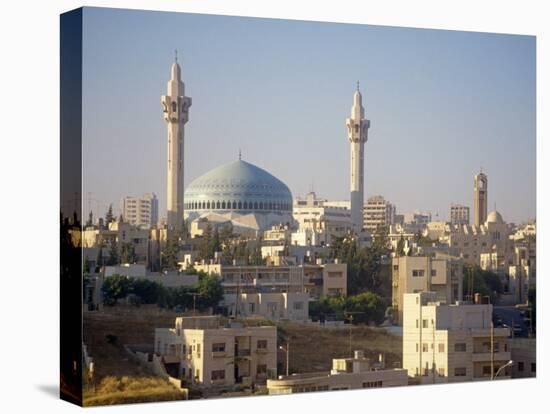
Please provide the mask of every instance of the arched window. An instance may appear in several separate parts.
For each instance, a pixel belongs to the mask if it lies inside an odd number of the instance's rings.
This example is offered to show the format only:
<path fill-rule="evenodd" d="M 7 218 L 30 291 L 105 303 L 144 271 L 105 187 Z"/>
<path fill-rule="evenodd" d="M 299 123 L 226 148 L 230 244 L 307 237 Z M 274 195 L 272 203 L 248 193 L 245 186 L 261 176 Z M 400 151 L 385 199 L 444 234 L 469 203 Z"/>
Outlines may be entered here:
<path fill-rule="evenodd" d="M 254 209 L 257 210 L 258 208 L 258 202 L 254 202 Z"/>
<path fill-rule="evenodd" d="M 260 202 L 259 204 L 259 208 L 260 210 L 263 209 L 263 202 Z"/>
<path fill-rule="evenodd" d="M 268 205 L 268 209 L 271 210 L 273 209 L 273 203 L 270 201 Z"/>
<path fill-rule="evenodd" d="M 234 211 L 237 207 L 237 205 L 235 201 L 233 201 L 232 205 L 232 209 L 234 209 Z"/>
<path fill-rule="evenodd" d="M 248 203 L 246 200 L 244 203 L 244 209 L 247 210 L 248 208 Z"/>
<path fill-rule="evenodd" d="M 210 209 L 210 201 L 208 201 L 207 204 L 207 209 Z"/>
<path fill-rule="evenodd" d="M 237 207 L 239 210 L 242 209 L 242 204 L 240 200 L 238 203 L 238 207 Z"/>
<path fill-rule="evenodd" d="M 172 112 L 177 112 L 177 104 L 176 102 L 172 102 Z"/>
<path fill-rule="evenodd" d="M 227 202 L 223 201 L 221 207 L 221 209 L 226 209 L 226 203 Z"/>
<path fill-rule="evenodd" d="M 216 208 L 219 209 L 220 209 L 221 205 L 220 207 L 220 203 L 218 200 L 216 203 Z"/>

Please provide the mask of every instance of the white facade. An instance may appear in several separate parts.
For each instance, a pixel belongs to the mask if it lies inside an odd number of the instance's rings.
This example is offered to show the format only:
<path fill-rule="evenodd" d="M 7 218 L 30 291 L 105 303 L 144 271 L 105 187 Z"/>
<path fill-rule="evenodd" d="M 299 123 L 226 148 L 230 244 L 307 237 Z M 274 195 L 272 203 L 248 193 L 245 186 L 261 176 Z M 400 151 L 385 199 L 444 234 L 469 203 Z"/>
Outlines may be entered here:
<path fill-rule="evenodd" d="M 359 90 L 359 82 L 356 91 L 354 94 L 351 115 L 346 121 L 347 133 L 350 144 L 350 194 L 351 216 L 352 224 L 356 233 L 358 233 L 362 230 L 363 220 L 363 216 L 362 212 L 364 201 L 364 145 L 368 138 L 368 130 L 370 126 L 370 121 L 365 119 L 364 110 L 362 103 L 362 96 Z"/>
<path fill-rule="evenodd" d="M 363 214 L 363 228 L 373 234 L 379 227 L 389 226 L 394 223 L 394 218 L 396 210 L 395 206 L 386 200 L 382 196 L 378 195 L 377 196 L 369 197 L 366 204 L 364 205 Z"/>
<path fill-rule="evenodd" d="M 308 321 L 309 312 L 309 294 L 305 292 L 264 292 L 266 293 L 244 293 L 224 294 L 223 302 L 220 305 L 227 308 L 229 316 L 246 317 L 260 317 L 272 320 Z"/>
<path fill-rule="evenodd" d="M 450 219 L 451 225 L 470 225 L 470 207 L 458 204 L 451 204 L 450 211 Z"/>
<path fill-rule="evenodd" d="M 445 305 L 437 301 L 435 293 L 431 292 L 404 294 L 403 355 L 403 368 L 407 370 L 409 376 L 421 383 L 459 382 L 491 379 L 491 373 L 496 374 L 499 369 L 510 361 L 511 356 L 508 345 L 509 328 L 492 328 L 492 305 L 466 304 L 462 303 L 450 305 Z M 510 378 L 510 367 L 502 369 L 497 379 Z"/>
<path fill-rule="evenodd" d="M 193 328 L 187 327 L 194 322 L 194 318 L 177 318 L 175 328 L 156 328 L 155 333 L 155 353 L 163 356 L 165 363 L 179 364 L 180 377 L 186 381 L 200 387 L 221 387 L 239 384 L 265 383 L 268 378 L 276 377 L 277 361 L 277 330 L 276 326 L 243 327 L 238 324 L 228 327 L 217 328 L 212 326 Z M 196 321 L 200 325 L 202 321 Z"/>
<path fill-rule="evenodd" d="M 158 222 L 158 199 L 154 193 L 149 193 L 139 197 L 132 197 L 128 196 L 123 199 L 123 213 L 124 221 L 136 226 L 143 228 L 149 228 L 157 226 Z"/>
<path fill-rule="evenodd" d="M 430 292 L 434 292 L 438 301 L 449 304 L 463 300 L 463 265 L 462 260 L 448 257 L 413 256 L 403 256 L 392 258 L 392 306 L 396 308 L 398 313 L 398 318 L 396 322 L 401 326 L 403 323 L 404 295 L 409 293 Z"/>
<path fill-rule="evenodd" d="M 270 395 L 299 393 L 304 392 L 374 388 L 408 385 L 407 371 L 403 369 L 386 369 L 383 360 L 374 362 L 363 356 L 363 351 L 355 351 L 353 358 L 347 358 L 333 359 L 331 372 L 321 372 L 281 376 L 277 379 L 271 379 L 267 381 L 267 387 Z"/>
<path fill-rule="evenodd" d="M 171 66 L 171 78 L 167 84 L 167 94 L 161 97 L 161 101 L 164 119 L 167 123 L 167 223 L 168 229 L 173 230 L 180 231 L 182 227 L 184 211 L 183 208 L 184 180 L 184 125 L 189 121 L 189 109 L 192 103 L 192 98 L 185 96 L 185 86 L 181 78 L 181 69 L 177 61 Z"/>
<path fill-rule="evenodd" d="M 317 197 L 313 191 L 306 195 L 305 199 L 295 199 L 293 206 L 293 217 L 298 226 L 298 230 L 292 233 L 292 244 L 303 246 L 318 246 L 330 244 L 334 237 L 341 237 L 347 234 L 352 228 L 351 215 L 351 211 L 344 206 L 326 205 L 326 200 Z"/>

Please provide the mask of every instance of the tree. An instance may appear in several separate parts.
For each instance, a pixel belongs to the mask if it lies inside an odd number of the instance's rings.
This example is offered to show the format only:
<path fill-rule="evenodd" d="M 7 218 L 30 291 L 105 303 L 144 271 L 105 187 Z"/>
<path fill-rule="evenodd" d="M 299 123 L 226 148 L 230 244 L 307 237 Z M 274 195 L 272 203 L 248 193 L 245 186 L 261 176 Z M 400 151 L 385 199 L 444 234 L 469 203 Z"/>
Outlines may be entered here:
<path fill-rule="evenodd" d="M 131 283 L 130 279 L 125 276 L 115 274 L 110 277 L 106 278 L 104 282 L 102 287 L 102 291 L 104 299 L 104 303 L 108 305 L 114 305 L 117 303 L 118 299 L 126 297 L 130 292 L 131 287 Z"/>
<path fill-rule="evenodd" d="M 107 264 L 111 266 L 112 266 L 116 265 L 120 263 L 119 251 L 118 250 L 118 245 L 115 239 L 113 239 L 110 244 L 108 261 Z"/>
<path fill-rule="evenodd" d="M 162 292 L 165 288 L 159 283 L 155 282 L 145 279 L 132 279 L 131 284 L 131 292 L 137 296 L 141 299 L 141 303 L 147 304 L 151 304 L 158 303 L 159 299 L 162 294 Z"/>
<path fill-rule="evenodd" d="M 378 325 L 382 323 L 384 320 L 386 309 L 386 305 L 384 301 L 380 296 L 373 292 L 367 291 L 354 296 L 348 297 L 346 301 L 346 311 L 354 313 L 353 323 L 374 323 Z"/>
<path fill-rule="evenodd" d="M 89 227 L 93 226 L 93 213 L 94 212 L 90 211 L 88 219 L 86 223 L 86 226 Z"/>
<path fill-rule="evenodd" d="M 126 243 L 122 243 L 121 249 L 121 253 L 120 258 L 122 263 L 128 263 L 132 264 L 136 262 L 137 260 L 137 256 L 135 252 L 135 247 L 133 243 L 127 242 Z"/>
<path fill-rule="evenodd" d="M 204 260 L 213 259 L 212 244 L 212 232 L 213 230 L 211 225 L 207 224 L 206 228 L 204 229 L 202 237 L 198 247 L 199 247 L 199 255 L 200 259 Z"/>
<path fill-rule="evenodd" d="M 105 216 L 105 223 L 108 228 L 109 223 L 113 222 L 114 220 L 112 205 L 111 203 Z"/>
<path fill-rule="evenodd" d="M 474 266 L 470 265 L 465 265 L 463 268 L 463 293 L 464 297 L 469 297 L 473 294 L 478 293 L 483 297 L 488 296 L 493 304 L 497 301 L 498 297 L 503 291 L 502 281 L 498 275 L 492 272 L 483 270 L 477 265 Z M 472 278 L 473 280 L 473 290 L 472 287 Z"/>
<path fill-rule="evenodd" d="M 174 235 L 167 240 L 163 250 L 161 252 L 161 270 L 165 271 L 178 270 L 178 260 L 177 253 L 178 255 L 179 246 L 177 238 Z"/>
<path fill-rule="evenodd" d="M 223 298 L 223 290 L 220 279 L 217 275 L 207 275 L 203 273 L 199 273 L 199 281 L 197 291 L 198 296 L 196 304 L 199 309 L 205 309 L 211 307 L 216 307 Z"/>

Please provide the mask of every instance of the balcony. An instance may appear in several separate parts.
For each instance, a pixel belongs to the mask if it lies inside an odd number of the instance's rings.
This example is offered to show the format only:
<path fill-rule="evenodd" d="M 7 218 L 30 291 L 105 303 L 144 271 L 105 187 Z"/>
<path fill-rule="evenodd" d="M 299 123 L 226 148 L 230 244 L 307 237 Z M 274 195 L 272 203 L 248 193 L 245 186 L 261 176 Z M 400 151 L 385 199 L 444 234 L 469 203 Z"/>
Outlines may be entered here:
<path fill-rule="evenodd" d="M 223 351 L 212 351 L 212 358 L 219 358 L 226 357 L 226 352 L 225 350 Z"/>
<path fill-rule="evenodd" d="M 475 353 L 472 353 L 472 362 L 487 362 L 491 361 L 491 352 L 479 352 Z M 511 358 L 511 353 L 509 352 L 494 352 L 494 360 L 497 361 L 509 361 Z"/>
<path fill-rule="evenodd" d="M 238 349 L 237 351 L 236 349 L 235 355 L 239 357 L 249 357 L 251 354 L 251 350 L 249 349 Z"/>

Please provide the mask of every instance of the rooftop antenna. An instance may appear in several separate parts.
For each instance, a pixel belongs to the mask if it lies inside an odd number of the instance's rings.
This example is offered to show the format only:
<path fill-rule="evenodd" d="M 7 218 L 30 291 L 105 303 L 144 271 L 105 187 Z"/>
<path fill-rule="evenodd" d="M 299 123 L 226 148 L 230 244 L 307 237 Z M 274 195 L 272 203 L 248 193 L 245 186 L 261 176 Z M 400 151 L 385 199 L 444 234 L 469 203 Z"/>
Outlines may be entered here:
<path fill-rule="evenodd" d="M 242 157 L 241 150 L 239 147 L 239 161 L 240 161 Z"/>
<path fill-rule="evenodd" d="M 359 80 L 357 80 L 356 85 L 358 86 L 356 86 L 358 93 L 359 91 Z"/>
<path fill-rule="evenodd" d="M 178 63 L 177 49 L 175 49 L 175 63 Z"/>

